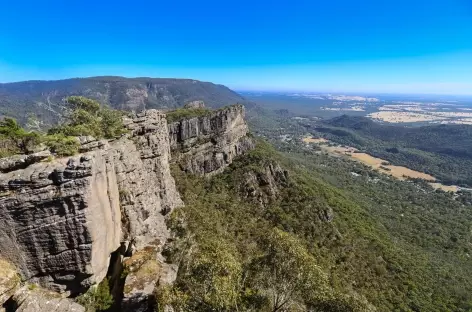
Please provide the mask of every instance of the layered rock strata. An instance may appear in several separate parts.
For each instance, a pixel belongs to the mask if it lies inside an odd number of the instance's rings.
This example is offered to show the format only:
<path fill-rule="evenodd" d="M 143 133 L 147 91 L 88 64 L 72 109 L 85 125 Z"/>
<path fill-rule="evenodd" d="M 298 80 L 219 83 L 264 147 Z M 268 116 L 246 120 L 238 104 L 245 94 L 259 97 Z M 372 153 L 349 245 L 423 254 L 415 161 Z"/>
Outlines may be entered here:
<path fill-rule="evenodd" d="M 169 124 L 169 131 L 170 145 L 174 156 L 174 160 L 179 163 L 182 169 L 190 173 L 202 175 L 209 175 L 219 173 L 232 163 L 233 158 L 242 154 L 253 148 L 254 143 L 248 136 L 248 127 L 244 119 L 245 113 L 244 106 L 240 105 L 234 105 L 224 109 L 213 112 L 209 115 L 185 119 Z"/>
<path fill-rule="evenodd" d="M 29 294 L 16 278 L 16 271 L 23 281 L 36 283 L 45 289 L 61 294 L 56 301 L 57 305 L 80 311 L 81 309 L 63 298 L 83 293 L 92 285 L 100 282 L 106 277 L 117 285 L 123 277 L 119 271 L 124 267 L 130 270 L 123 284 L 124 292 L 120 299 L 123 311 L 146 311 L 153 308 L 148 305 L 156 284 L 172 283 L 176 276 L 177 268 L 166 263 L 160 253 L 170 234 L 166 226 L 166 216 L 175 208 L 183 205 L 170 170 L 171 156 L 188 172 L 204 175 L 214 174 L 221 171 L 231 163 L 234 158 L 252 148 L 253 142 L 247 135 L 248 131 L 242 106 L 233 106 L 212 113 L 208 116 L 187 119 L 168 125 L 165 114 L 156 110 L 148 110 L 124 121 L 129 132 L 119 139 L 112 141 L 96 140 L 90 137 L 79 137 L 81 154 L 74 157 L 54 159 L 47 154 L 31 157 L 25 157 L 2 162 L 0 177 L 0 255 L 8 266 L 8 275 L 1 290 L 1 304 L 7 300 L 26 303 L 35 309 L 37 292 Z M 49 303 L 41 303 L 40 310 Z M 143 274 L 152 270 L 153 275 Z"/>

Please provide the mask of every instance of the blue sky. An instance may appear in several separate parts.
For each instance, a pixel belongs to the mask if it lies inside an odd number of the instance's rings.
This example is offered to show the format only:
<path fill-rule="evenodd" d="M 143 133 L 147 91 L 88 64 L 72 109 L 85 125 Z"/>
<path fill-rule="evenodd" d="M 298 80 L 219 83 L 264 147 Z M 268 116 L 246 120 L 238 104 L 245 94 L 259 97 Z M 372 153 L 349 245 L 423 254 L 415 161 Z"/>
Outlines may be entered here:
<path fill-rule="evenodd" d="M 381 0 L 277 1 L 177 1 L 72 1 L 0 1 L 0 82 L 36 79 L 57 79 L 82 76 L 109 75 L 193 78 L 224 84 L 236 89 L 257 90 L 292 90 L 334 92 L 384 92 L 458 94 L 472 94 L 472 0 L 405 0 L 385 1 Z"/>

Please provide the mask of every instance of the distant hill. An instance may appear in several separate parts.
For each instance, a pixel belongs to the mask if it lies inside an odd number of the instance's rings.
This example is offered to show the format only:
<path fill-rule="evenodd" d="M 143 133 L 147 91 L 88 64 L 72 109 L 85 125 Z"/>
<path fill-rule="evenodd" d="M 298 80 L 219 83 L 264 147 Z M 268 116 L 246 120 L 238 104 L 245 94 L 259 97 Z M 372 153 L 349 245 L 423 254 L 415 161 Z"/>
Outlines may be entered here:
<path fill-rule="evenodd" d="M 245 99 L 237 93 L 222 85 L 188 79 L 144 78 L 104 77 L 77 78 L 53 81 L 29 81 L 0 84 L 0 114 L 14 117 L 24 124 L 29 114 L 34 114 L 40 119 L 47 123 L 54 122 L 60 116 L 65 98 L 72 95 L 81 95 L 92 98 L 118 109 L 140 111 L 144 109 L 157 108 L 163 109 L 180 107 L 191 101 L 200 100 L 204 101 L 207 107 L 219 107 L 237 103 L 246 103 Z"/>

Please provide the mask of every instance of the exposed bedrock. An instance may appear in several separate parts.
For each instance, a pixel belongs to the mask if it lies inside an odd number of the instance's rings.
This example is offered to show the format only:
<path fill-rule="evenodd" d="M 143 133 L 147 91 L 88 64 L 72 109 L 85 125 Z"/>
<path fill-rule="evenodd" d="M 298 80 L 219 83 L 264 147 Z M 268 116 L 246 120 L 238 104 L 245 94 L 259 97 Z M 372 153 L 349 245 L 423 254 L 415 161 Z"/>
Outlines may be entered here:
<path fill-rule="evenodd" d="M 170 234 L 166 224 L 166 218 L 173 209 L 183 205 L 170 170 L 171 156 L 185 171 L 205 175 L 214 174 L 221 171 L 231 163 L 232 159 L 252 148 L 254 142 L 247 136 L 248 130 L 244 118 L 244 108 L 238 105 L 213 112 L 208 116 L 187 119 L 168 125 L 165 114 L 156 110 L 149 110 L 125 120 L 129 133 L 114 141 L 99 141 L 89 137 L 79 138 L 82 153 L 72 158 L 33 157 L 3 163 L 0 175 L 0 257 L 8 274 L 2 281 L 0 306 L 7 300 L 15 303 L 33 301 L 42 293 L 27 293 L 19 280 L 39 284 L 42 289 L 62 294 L 56 301 L 62 306 L 81 310 L 72 303 L 62 298 L 82 293 L 105 278 L 114 278 L 117 286 L 121 281 L 124 292 L 121 297 L 123 308 L 146 310 L 157 284 L 172 283 L 176 275 L 177 267 L 166 263 L 160 253 Z M 124 266 L 129 274 L 123 282 L 119 272 Z M 36 307 L 33 302 L 27 306 Z"/>

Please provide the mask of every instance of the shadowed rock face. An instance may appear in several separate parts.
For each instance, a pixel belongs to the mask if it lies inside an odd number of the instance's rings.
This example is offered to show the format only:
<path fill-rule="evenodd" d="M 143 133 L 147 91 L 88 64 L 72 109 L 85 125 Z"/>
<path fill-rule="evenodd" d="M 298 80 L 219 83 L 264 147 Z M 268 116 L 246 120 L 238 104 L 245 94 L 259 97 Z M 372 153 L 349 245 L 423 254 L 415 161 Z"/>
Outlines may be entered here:
<path fill-rule="evenodd" d="M 175 159 L 185 171 L 195 174 L 207 175 L 219 173 L 232 163 L 233 158 L 246 152 L 254 147 L 253 141 L 247 136 L 248 132 L 248 127 L 244 119 L 245 111 L 243 105 L 234 105 L 222 110 L 216 111 L 208 116 L 197 117 L 176 122 L 169 125 L 169 133 L 170 143 Z"/>
<path fill-rule="evenodd" d="M 56 290 L 78 292 L 81 288 L 102 280 L 107 271 L 109 253 L 119 248 L 121 228 L 117 185 L 113 167 L 104 151 L 96 151 L 89 154 L 71 159 L 66 163 L 59 161 L 48 163 L 36 163 L 22 170 L 13 171 L 1 176 L 0 192 L 4 195 L 0 199 L 0 253 L 19 268 L 23 278 L 35 280 Z"/>
<path fill-rule="evenodd" d="M 134 265 L 124 284 L 125 292 L 122 304 L 123 310 L 135 311 L 136 305 L 145 311 L 156 284 L 173 282 L 177 268 L 165 263 L 160 251 L 170 235 L 165 223 L 167 214 L 183 204 L 170 171 L 171 154 L 189 172 L 205 175 L 219 172 L 229 165 L 234 157 L 243 153 L 253 146 L 252 140 L 247 137 L 247 126 L 244 120 L 244 110 L 242 106 L 233 106 L 227 109 L 216 111 L 209 116 L 189 119 L 168 125 L 165 114 L 156 110 L 149 110 L 124 121 L 130 133 L 114 141 L 98 141 L 90 137 L 80 138 L 82 154 L 69 159 L 56 159 L 49 161 L 39 157 L 36 163 L 19 166 L 14 162 L 0 174 L 0 256 L 15 267 L 25 281 L 37 283 L 50 290 L 73 295 L 84 292 L 90 285 L 98 283 L 111 273 L 116 275 L 111 266 L 119 268 L 131 261 Z M 36 298 L 27 294 L 18 294 L 12 298 Z M 133 262 L 143 254 L 147 255 L 144 262 Z M 11 295 L 5 286 L 3 302 Z M 69 301 L 59 301 L 65 307 L 70 306 Z M 149 267 L 154 269 L 152 276 L 148 275 Z"/>

